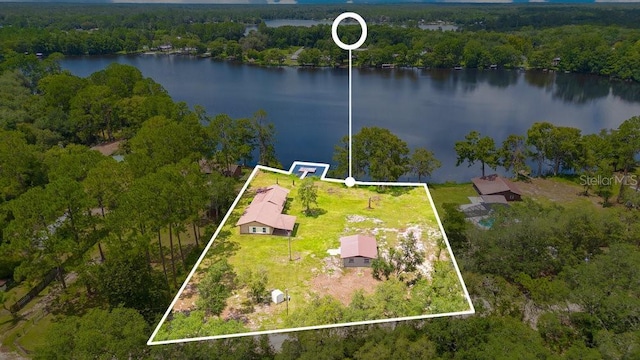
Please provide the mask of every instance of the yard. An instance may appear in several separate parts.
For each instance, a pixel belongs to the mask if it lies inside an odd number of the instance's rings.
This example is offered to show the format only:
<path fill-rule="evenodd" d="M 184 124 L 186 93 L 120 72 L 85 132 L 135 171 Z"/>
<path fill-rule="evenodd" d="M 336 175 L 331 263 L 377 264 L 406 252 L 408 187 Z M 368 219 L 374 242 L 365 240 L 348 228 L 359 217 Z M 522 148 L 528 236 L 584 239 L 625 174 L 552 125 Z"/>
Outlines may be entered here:
<path fill-rule="evenodd" d="M 419 267 L 428 279 L 433 268 L 430 263 L 437 260 L 451 262 L 448 250 L 444 247 L 434 212 L 423 187 L 387 187 L 381 190 L 374 186 L 357 186 L 349 189 L 345 185 L 318 180 L 314 182 L 318 192 L 317 204 L 313 205 L 310 216 L 305 214 L 305 209 L 298 196 L 297 187 L 301 180 L 294 176 L 261 170 L 255 176 L 215 240 L 208 253 L 174 307 L 174 311 L 188 311 L 195 310 L 197 295 L 197 283 L 208 266 L 214 253 L 225 255 L 237 275 L 250 271 L 266 273 L 268 278 L 267 289 L 286 290 L 291 298 L 289 303 L 255 306 L 245 325 L 251 331 L 259 331 L 280 329 L 285 321 L 287 314 L 303 308 L 309 304 L 311 299 L 329 295 L 347 307 L 353 293 L 360 289 L 366 294 L 371 294 L 382 281 L 374 279 L 370 268 L 343 268 L 340 255 L 330 255 L 327 250 L 340 248 L 340 237 L 357 234 L 375 235 L 381 253 L 397 246 L 400 239 L 411 234 L 417 238 L 419 247 L 424 253 L 426 261 Z M 273 235 L 241 234 L 235 224 L 255 195 L 257 190 L 275 184 L 290 190 L 285 213 L 297 217 L 295 230 L 291 237 Z M 222 315 L 229 314 L 232 308 L 237 308 L 246 298 L 244 290 L 236 290 L 227 302 L 227 307 Z"/>

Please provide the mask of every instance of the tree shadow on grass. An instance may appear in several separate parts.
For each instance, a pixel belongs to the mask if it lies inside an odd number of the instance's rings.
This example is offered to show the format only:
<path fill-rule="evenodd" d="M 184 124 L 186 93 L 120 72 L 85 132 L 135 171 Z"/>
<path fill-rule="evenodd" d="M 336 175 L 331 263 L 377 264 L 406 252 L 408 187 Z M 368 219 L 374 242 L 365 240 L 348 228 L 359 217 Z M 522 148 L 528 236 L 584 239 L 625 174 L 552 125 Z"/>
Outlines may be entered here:
<path fill-rule="evenodd" d="M 416 187 L 413 186 L 385 186 L 383 189 L 382 193 L 389 194 L 395 197 L 401 196 L 406 194 L 410 192 L 410 191 Z"/>
<path fill-rule="evenodd" d="M 375 186 L 368 186 L 367 189 L 373 193 L 384 194 L 388 194 L 392 196 L 397 197 L 409 193 L 416 186 L 400 186 L 380 185 Z"/>
<path fill-rule="evenodd" d="M 7 329 L 12 329 L 16 326 L 22 321 L 26 321 L 28 319 L 22 314 L 11 314 L 11 316 L 4 321 L 0 323 L 0 327 L 2 325 L 11 324 L 11 326 Z"/>
<path fill-rule="evenodd" d="M 313 208 L 308 211 L 303 211 L 303 214 L 307 217 L 318 218 L 318 217 L 327 213 L 327 210 L 319 208 Z"/>
<path fill-rule="evenodd" d="M 229 240 L 231 233 L 229 230 L 221 230 L 217 237 L 213 240 L 213 244 L 211 246 L 209 250 L 209 256 L 213 258 L 224 257 L 228 257 L 234 255 L 239 248 L 239 244 L 237 242 Z"/>

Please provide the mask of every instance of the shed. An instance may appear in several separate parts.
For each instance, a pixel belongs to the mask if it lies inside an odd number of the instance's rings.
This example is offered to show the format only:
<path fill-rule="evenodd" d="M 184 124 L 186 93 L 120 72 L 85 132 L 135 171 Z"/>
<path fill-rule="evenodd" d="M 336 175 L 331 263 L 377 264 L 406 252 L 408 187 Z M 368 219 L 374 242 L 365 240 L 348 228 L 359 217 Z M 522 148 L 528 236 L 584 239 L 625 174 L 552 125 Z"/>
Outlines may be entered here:
<path fill-rule="evenodd" d="M 340 238 L 341 247 L 340 248 L 340 252 L 344 267 L 367 267 L 371 266 L 371 260 L 377 258 L 377 245 L 375 237 L 358 234 L 358 235 L 347 236 Z"/>
<path fill-rule="evenodd" d="M 285 301 L 285 297 L 283 292 L 281 290 L 277 289 L 276 289 L 271 292 L 272 301 L 277 304 L 278 304 Z"/>

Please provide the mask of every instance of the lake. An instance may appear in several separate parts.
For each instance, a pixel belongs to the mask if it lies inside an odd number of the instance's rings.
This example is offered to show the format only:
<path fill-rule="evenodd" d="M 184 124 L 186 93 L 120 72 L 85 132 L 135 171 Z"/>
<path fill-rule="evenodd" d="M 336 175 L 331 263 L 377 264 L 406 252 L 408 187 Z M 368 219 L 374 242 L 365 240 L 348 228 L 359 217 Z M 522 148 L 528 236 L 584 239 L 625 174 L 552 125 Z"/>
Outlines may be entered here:
<path fill-rule="evenodd" d="M 442 182 L 447 180 L 466 181 L 471 177 L 480 175 L 480 165 L 456 167 L 455 142 L 463 139 L 469 131 L 476 130 L 493 137 L 498 145 L 510 134 L 523 134 L 536 121 L 548 121 L 560 126 L 578 127 L 585 134 L 598 132 L 602 128 L 616 128 L 626 119 L 640 114 L 640 84 L 611 81 L 601 77 L 572 74 L 495 70 L 353 69 L 353 120 L 354 134 L 362 127 L 378 126 L 388 128 L 407 143 L 410 148 L 425 147 L 433 151 L 443 166 L 435 172 L 431 181 Z M 136 66 L 147 76 L 162 84 L 176 101 L 184 101 L 190 106 L 203 105 L 211 115 L 225 113 L 235 118 L 252 116 L 257 109 L 264 109 L 277 129 L 276 153 L 286 169 L 295 160 L 331 163 L 334 148 L 348 132 L 348 69 L 316 69 L 289 67 L 268 68 L 175 55 L 126 56 L 65 58 L 61 66 L 79 76 L 86 76 L 115 62 Z"/>

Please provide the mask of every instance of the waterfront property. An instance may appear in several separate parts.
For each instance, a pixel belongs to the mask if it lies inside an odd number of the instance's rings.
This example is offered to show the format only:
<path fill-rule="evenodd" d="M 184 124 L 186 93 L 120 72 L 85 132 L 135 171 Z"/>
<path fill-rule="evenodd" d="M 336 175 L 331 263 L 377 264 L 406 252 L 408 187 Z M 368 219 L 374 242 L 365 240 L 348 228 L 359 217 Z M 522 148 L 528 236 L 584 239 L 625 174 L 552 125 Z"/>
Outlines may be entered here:
<path fill-rule="evenodd" d="M 515 184 L 507 179 L 496 174 L 488 175 L 488 176 L 473 178 L 472 181 L 474 189 L 481 195 L 501 195 L 508 201 L 520 201 L 522 193 Z"/>

